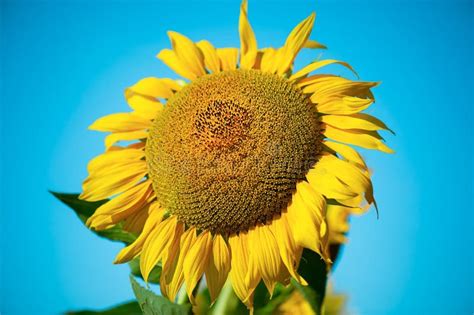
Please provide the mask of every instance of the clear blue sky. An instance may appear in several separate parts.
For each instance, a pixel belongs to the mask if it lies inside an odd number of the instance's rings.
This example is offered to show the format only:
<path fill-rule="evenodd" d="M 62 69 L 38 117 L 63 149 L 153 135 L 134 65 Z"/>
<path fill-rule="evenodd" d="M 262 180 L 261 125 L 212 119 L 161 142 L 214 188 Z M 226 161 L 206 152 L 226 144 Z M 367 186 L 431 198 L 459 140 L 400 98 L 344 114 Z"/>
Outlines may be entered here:
<path fill-rule="evenodd" d="M 105 307 L 132 298 L 125 266 L 113 266 L 111 262 L 121 245 L 100 239 L 85 229 L 74 214 L 48 194 L 47 189 L 77 193 L 86 172 L 86 162 L 102 150 L 102 135 L 85 129 L 95 118 L 108 113 L 127 110 L 122 90 L 144 76 L 173 76 L 154 56 L 161 48 L 169 46 L 165 31 L 171 29 L 182 32 L 195 40 L 208 38 L 218 46 L 239 45 L 237 27 L 239 1 L 206 2 L 118 1 L 55 1 L 27 2 L 2 0 L 1 5 L 1 201 L 1 268 L 0 289 L 2 314 L 53 314 L 70 309 Z M 398 136 L 386 135 L 388 142 L 397 152 L 394 156 L 364 152 L 374 172 L 374 182 L 380 207 L 380 220 L 373 213 L 353 219 L 349 244 L 333 277 L 336 290 L 350 295 L 349 308 L 362 314 L 470 314 L 474 311 L 473 258 L 473 158 L 472 154 L 474 9 L 473 2 L 443 1 L 312 1 L 270 2 L 250 0 L 249 15 L 261 45 L 280 45 L 292 27 L 315 9 L 317 16 L 313 38 L 329 46 L 323 57 L 349 61 L 364 80 L 379 80 L 384 83 L 374 91 L 378 102 L 370 112 L 384 119 Z M 314 59 L 319 53 L 304 53 L 302 61 Z"/>

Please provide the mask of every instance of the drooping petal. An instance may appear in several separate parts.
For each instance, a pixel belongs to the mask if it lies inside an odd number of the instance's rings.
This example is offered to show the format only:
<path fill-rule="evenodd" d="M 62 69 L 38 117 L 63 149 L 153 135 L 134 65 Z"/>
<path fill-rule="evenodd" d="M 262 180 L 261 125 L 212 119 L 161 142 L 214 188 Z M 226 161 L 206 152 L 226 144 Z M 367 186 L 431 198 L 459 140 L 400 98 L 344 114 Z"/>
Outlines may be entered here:
<path fill-rule="evenodd" d="M 219 57 L 215 48 L 209 41 L 203 40 L 196 43 L 197 46 L 201 51 L 204 57 L 204 59 L 205 67 L 212 72 L 216 73 L 221 71 L 220 70 L 220 61 Z"/>
<path fill-rule="evenodd" d="M 315 213 L 321 211 L 320 207 L 324 207 L 325 205 L 318 205 L 316 209 L 311 208 L 316 206 L 309 203 L 311 202 L 305 200 L 300 187 L 309 184 L 303 181 L 298 184 L 290 205 L 287 210 L 288 214 L 288 220 L 293 233 L 296 244 L 306 248 L 308 248 L 319 254 L 326 259 L 328 259 L 327 254 L 324 250 L 327 244 L 323 243 L 325 239 L 321 236 L 321 231 L 324 227 L 320 219 Z M 321 198 L 323 203 L 325 203 L 324 198 Z"/>
<path fill-rule="evenodd" d="M 325 196 L 329 199 L 339 199 L 344 200 L 353 198 L 357 196 L 357 193 L 352 190 L 348 185 L 340 181 L 332 172 L 332 168 L 326 164 L 328 163 L 320 163 L 322 157 L 308 172 L 306 175 L 306 178 L 313 189 Z"/>
<path fill-rule="evenodd" d="M 213 242 L 212 253 L 210 257 L 208 266 L 205 271 L 207 284 L 211 298 L 211 303 L 213 303 L 217 298 L 227 278 L 231 265 L 231 260 L 230 251 L 223 237 L 219 234 L 215 236 Z"/>
<path fill-rule="evenodd" d="M 238 49 L 236 48 L 219 48 L 216 50 L 220 60 L 220 64 L 222 71 L 231 70 L 235 70 L 237 66 L 238 58 Z"/>
<path fill-rule="evenodd" d="M 297 263 L 296 254 L 298 250 L 293 237 L 292 231 L 288 223 L 287 212 L 282 213 L 280 218 L 273 220 L 271 225 L 275 239 L 277 242 L 281 258 L 287 269 L 292 277 L 303 285 L 307 285 L 307 283 L 297 272 Z"/>
<path fill-rule="evenodd" d="M 125 219 L 132 214 L 146 206 L 150 195 L 153 193 L 150 180 L 146 180 L 114 198 L 99 207 L 95 212 L 87 221 L 88 226 L 96 230 L 102 230 L 110 227 Z"/>
<path fill-rule="evenodd" d="M 159 112 L 161 112 L 164 108 L 162 103 L 154 99 L 139 94 L 131 93 L 127 99 L 129 106 L 133 109 L 135 114 L 149 120 L 152 120 L 156 118 Z"/>
<path fill-rule="evenodd" d="M 331 141 L 324 141 L 324 144 L 332 150 L 339 154 L 345 159 L 353 163 L 359 167 L 365 170 L 367 169 L 367 165 L 362 157 L 356 150 L 351 147 L 347 145 Z"/>
<path fill-rule="evenodd" d="M 127 262 L 138 256 L 141 252 L 144 244 L 150 234 L 155 228 L 162 220 L 165 210 L 159 207 L 158 203 L 154 202 L 156 203 L 151 204 L 148 210 L 148 218 L 142 231 L 138 238 L 131 244 L 120 251 L 116 257 L 114 263 L 117 264 Z"/>
<path fill-rule="evenodd" d="M 243 303 L 249 308 L 251 308 L 253 304 L 253 293 L 261 278 L 257 276 L 256 266 L 249 266 L 248 239 L 247 233 L 241 231 L 241 233 L 229 237 L 229 246 L 230 244 L 232 258 L 231 263 L 231 269 L 229 273 L 234 291 Z M 250 271 L 250 267 L 254 267 L 254 269 Z"/>
<path fill-rule="evenodd" d="M 123 230 L 133 233 L 137 234 L 141 233 L 148 218 L 149 217 L 148 212 L 148 207 L 146 207 L 142 209 L 131 215 L 127 218 L 125 220 L 123 226 Z"/>
<path fill-rule="evenodd" d="M 240 12 L 239 23 L 240 45 L 240 67 L 243 69 L 252 69 L 255 63 L 257 55 L 257 45 L 256 38 L 248 19 L 247 9 L 248 7 L 247 0 L 243 0 L 241 5 Z"/>
<path fill-rule="evenodd" d="M 373 149 L 388 153 L 394 153 L 394 151 L 387 146 L 377 137 L 372 134 L 367 133 L 360 130 L 343 130 L 333 127 L 327 124 L 325 127 L 324 135 L 328 138 L 341 142 L 359 146 L 360 147 L 368 149 Z"/>
<path fill-rule="evenodd" d="M 168 297 L 171 301 L 175 300 L 176 296 L 184 281 L 184 276 L 183 267 L 186 256 L 189 251 L 191 247 L 196 241 L 197 237 L 195 228 L 191 228 L 185 231 L 181 237 L 179 249 L 179 256 L 173 273 L 170 282 L 165 284 L 161 282 L 161 289 L 164 296 Z"/>
<path fill-rule="evenodd" d="M 251 265 L 255 265 L 258 269 L 267 288 L 271 295 L 272 295 L 276 282 L 281 271 L 282 262 L 281 261 L 277 242 L 269 226 L 267 225 L 258 225 L 248 231 L 248 243 L 250 246 L 249 259 Z"/>
<path fill-rule="evenodd" d="M 295 80 L 300 78 L 310 73 L 311 72 L 328 65 L 335 64 L 339 64 L 344 66 L 353 72 L 357 75 L 355 71 L 348 63 L 341 61 L 329 59 L 327 60 L 316 61 L 306 66 L 297 72 L 290 76 L 289 80 Z"/>
<path fill-rule="evenodd" d="M 162 257 L 164 252 L 170 244 L 169 241 L 173 239 L 176 231 L 177 221 L 176 216 L 171 216 L 158 224 L 154 230 L 150 234 L 143 245 L 142 252 L 140 258 L 140 269 L 144 280 L 147 282 L 150 273 Z"/>
<path fill-rule="evenodd" d="M 199 235 L 194 243 L 186 254 L 183 267 L 184 274 L 184 278 L 186 285 L 186 291 L 192 303 L 194 303 L 193 291 L 195 287 L 205 270 L 208 264 L 209 258 L 212 252 L 212 237 L 210 231 L 204 231 Z"/>
<path fill-rule="evenodd" d="M 95 121 L 88 129 L 99 131 L 108 132 L 124 132 L 140 130 L 146 129 L 151 126 L 151 121 L 140 116 L 132 113 L 115 113 L 100 118 Z"/>
<path fill-rule="evenodd" d="M 315 18 L 315 14 L 313 12 L 311 15 L 295 27 L 289 35 L 283 47 L 279 54 L 277 67 L 275 71 L 279 74 L 283 74 L 289 69 L 293 62 L 296 56 L 306 42 L 312 30 Z"/>

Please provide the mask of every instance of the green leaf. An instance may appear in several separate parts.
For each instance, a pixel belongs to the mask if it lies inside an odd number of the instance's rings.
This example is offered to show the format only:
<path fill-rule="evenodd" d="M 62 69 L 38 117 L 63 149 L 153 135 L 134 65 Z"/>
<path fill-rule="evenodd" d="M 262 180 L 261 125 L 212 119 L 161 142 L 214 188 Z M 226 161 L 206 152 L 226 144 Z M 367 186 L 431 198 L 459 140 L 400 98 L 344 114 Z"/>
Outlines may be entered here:
<path fill-rule="evenodd" d="M 293 286 L 298 289 L 308 302 L 316 314 L 321 314 L 321 310 L 325 294 L 327 278 L 327 265 L 318 254 L 310 250 L 304 249 L 298 270 L 298 273 L 308 282 L 308 286 L 303 286 L 293 279 L 291 281 Z"/>
<path fill-rule="evenodd" d="M 99 207 L 109 200 L 103 200 L 94 202 L 90 202 L 79 199 L 79 194 L 69 194 L 65 193 L 51 192 L 55 197 L 75 211 L 77 215 L 84 224 L 87 220 L 95 211 Z M 131 243 L 138 237 L 132 233 L 122 230 L 122 224 L 118 224 L 111 228 L 105 230 L 99 231 L 92 231 L 100 236 L 108 239 L 114 241 L 119 241 L 127 244 Z"/>
<path fill-rule="evenodd" d="M 74 311 L 68 312 L 65 314 L 72 315 L 95 315 L 93 314 L 102 315 L 141 315 L 142 313 L 141 309 L 139 305 L 136 301 L 131 301 L 133 302 L 124 303 L 102 311 L 92 311 L 88 310 L 80 311 Z"/>
<path fill-rule="evenodd" d="M 139 278 L 143 279 L 142 276 L 140 269 L 140 258 L 138 257 L 136 258 L 135 258 L 129 262 L 129 266 L 131 270 L 132 275 Z M 160 264 L 157 264 L 152 270 L 147 281 L 154 284 L 159 284 L 159 280 L 161 275 L 162 269 Z"/>
<path fill-rule="evenodd" d="M 191 310 L 191 305 L 187 304 L 183 305 L 175 304 L 171 302 L 167 299 L 161 296 L 155 294 L 149 290 L 144 288 L 131 276 L 130 277 L 131 285 L 140 307 L 145 315 L 186 315 L 190 314 Z"/>

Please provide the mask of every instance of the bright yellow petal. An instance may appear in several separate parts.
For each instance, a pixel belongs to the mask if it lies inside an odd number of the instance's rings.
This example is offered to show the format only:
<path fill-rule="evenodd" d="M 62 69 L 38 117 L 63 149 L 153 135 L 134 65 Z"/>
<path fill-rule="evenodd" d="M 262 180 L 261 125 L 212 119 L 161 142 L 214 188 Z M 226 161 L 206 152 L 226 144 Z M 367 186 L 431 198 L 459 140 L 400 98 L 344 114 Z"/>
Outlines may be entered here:
<path fill-rule="evenodd" d="M 127 190 L 136 185 L 148 172 L 148 168 L 144 160 L 126 160 L 122 161 L 116 161 L 115 163 L 94 169 L 83 183 L 82 187 L 83 191 L 80 196 L 81 199 L 92 201 L 102 200 Z"/>
<path fill-rule="evenodd" d="M 313 13 L 299 24 L 295 27 L 289 35 L 279 55 L 277 67 L 277 74 L 283 74 L 289 69 L 298 53 L 307 41 L 310 34 L 312 30 L 315 18 L 315 14 Z"/>
<path fill-rule="evenodd" d="M 163 78 L 148 77 L 142 79 L 136 83 L 132 86 L 126 89 L 125 93 L 126 99 L 132 94 L 139 94 L 139 95 L 155 99 L 158 98 L 162 98 L 166 99 L 170 98 L 174 95 L 174 91 L 178 91 L 181 87 L 174 80 Z"/>
<path fill-rule="evenodd" d="M 135 114 L 140 116 L 146 119 L 151 120 L 155 119 L 157 117 L 158 113 L 162 111 L 163 107 L 162 103 L 149 97 L 146 97 L 140 94 L 130 93 L 127 99 L 129 106 L 133 109 Z"/>
<path fill-rule="evenodd" d="M 190 39 L 183 35 L 179 33 L 171 31 L 168 31 L 168 35 L 170 39 L 172 46 L 177 58 L 182 66 L 192 73 L 195 77 L 199 77 L 206 74 L 204 66 L 204 56 L 195 44 Z"/>
<path fill-rule="evenodd" d="M 348 161 L 353 163 L 361 168 L 365 170 L 367 170 L 367 166 L 364 160 L 360 154 L 354 149 L 351 147 L 347 145 L 335 142 L 329 141 L 325 141 L 324 144 L 325 145 Z"/>
<path fill-rule="evenodd" d="M 250 246 L 250 265 L 256 265 L 269 292 L 272 295 L 276 282 L 281 271 L 281 261 L 277 242 L 269 226 L 265 225 L 259 225 L 248 231 L 248 243 Z"/>
<path fill-rule="evenodd" d="M 324 135 L 328 138 L 341 142 L 359 146 L 360 147 L 368 149 L 373 149 L 388 153 L 394 153 L 394 151 L 385 145 L 382 141 L 372 134 L 358 130 L 343 130 L 333 127 L 327 124 L 325 127 Z"/>
<path fill-rule="evenodd" d="M 169 283 L 165 285 L 161 284 L 162 288 L 163 295 L 167 297 L 172 301 L 174 301 L 178 292 L 180 289 L 184 281 L 184 274 L 183 269 L 184 261 L 191 247 L 196 241 L 197 237 L 195 228 L 191 228 L 185 231 L 181 237 L 179 249 L 179 255 L 175 269 L 172 278 Z"/>
<path fill-rule="evenodd" d="M 141 130 L 149 128 L 151 125 L 151 121 L 140 116 L 132 113 L 117 113 L 102 117 L 95 121 L 88 129 L 99 131 L 108 132 L 123 132 Z"/>
<path fill-rule="evenodd" d="M 87 221 L 88 226 L 96 230 L 102 230 L 110 227 L 125 219 L 132 214 L 146 206 L 149 198 L 153 191 L 150 180 L 146 180 L 114 198 L 99 207 L 95 212 Z"/>
<path fill-rule="evenodd" d="M 194 304 L 194 300 L 193 291 L 195 287 L 205 270 L 208 264 L 209 258 L 212 252 L 212 237 L 210 231 L 203 231 L 198 237 L 190 249 L 186 254 L 183 267 L 185 283 L 186 283 L 186 291 L 192 303 Z"/>
<path fill-rule="evenodd" d="M 275 72 L 276 65 L 276 61 L 275 60 L 277 56 L 277 50 L 273 48 L 266 48 L 261 51 L 261 55 L 260 67 L 261 71 L 266 72 L 271 72 L 271 73 Z"/>
<path fill-rule="evenodd" d="M 211 298 L 211 303 L 213 303 L 217 298 L 227 278 L 231 265 L 231 258 L 229 249 L 223 237 L 219 234 L 214 237 L 213 243 L 212 254 L 210 257 L 209 263 L 207 268 L 205 272 L 206 276 L 206 280 Z"/>
<path fill-rule="evenodd" d="M 316 49 L 324 49 L 328 48 L 324 45 L 314 40 L 308 39 L 305 43 L 303 47 L 303 48 Z"/>
<path fill-rule="evenodd" d="M 240 61 L 240 68 L 245 69 L 252 69 L 255 63 L 257 55 L 257 45 L 256 38 L 248 19 L 247 9 L 248 7 L 247 0 L 243 0 L 241 5 L 240 12 L 239 23 L 240 45 L 240 54 L 241 52 Z"/>
<path fill-rule="evenodd" d="M 180 252 L 180 246 L 181 238 L 184 232 L 185 226 L 182 222 L 178 222 L 176 227 L 176 231 L 172 240 L 169 240 L 170 244 L 164 251 L 162 255 L 162 270 L 160 278 L 160 288 L 163 296 L 170 298 L 170 291 L 169 284 L 171 283 L 172 279 L 176 273 L 182 273 L 182 270 L 176 270 L 179 258 Z M 172 301 L 174 300 L 175 296 L 173 296 L 173 299 L 169 299 Z"/>
<path fill-rule="evenodd" d="M 295 243 L 293 236 L 292 231 L 288 223 L 287 214 L 285 211 L 280 218 L 273 220 L 271 225 L 275 239 L 277 242 L 281 258 L 287 269 L 292 277 L 303 285 L 307 285 L 307 283 L 297 272 L 297 263 L 296 258 L 297 246 Z"/>
<path fill-rule="evenodd" d="M 324 249 L 327 244 L 322 243 L 326 240 L 321 235 L 321 226 L 323 226 L 320 217 L 316 213 L 321 211 L 321 207 L 325 209 L 325 202 L 324 198 L 319 198 L 321 205 L 315 205 L 304 198 L 309 196 L 302 193 L 302 186 L 310 185 L 307 182 L 303 181 L 297 184 L 296 192 L 293 196 L 291 203 L 287 210 L 288 216 L 288 220 L 294 236 L 296 244 L 306 248 L 308 248 L 319 254 L 328 260 L 327 254 Z"/>
<path fill-rule="evenodd" d="M 357 75 L 355 71 L 348 63 L 341 61 L 329 59 L 327 60 L 316 61 L 306 66 L 297 72 L 290 76 L 289 80 L 295 80 L 300 78 L 310 73 L 311 72 L 328 65 L 334 64 L 338 64 L 342 65 L 346 67 Z"/>
<path fill-rule="evenodd" d="M 93 173 L 114 164 L 119 163 L 125 161 L 131 162 L 140 160 L 144 157 L 145 153 L 142 149 L 136 149 L 126 148 L 119 150 L 106 152 L 106 153 L 99 155 L 90 161 L 87 167 L 88 172 Z"/>
<path fill-rule="evenodd" d="M 162 220 L 165 210 L 159 206 L 156 202 L 149 206 L 148 213 L 149 215 L 142 232 L 139 236 L 133 243 L 126 247 L 121 250 L 116 257 L 114 263 L 117 264 L 127 262 L 138 256 L 140 254 L 144 244 L 149 235 Z"/>
<path fill-rule="evenodd" d="M 219 48 L 216 50 L 220 60 L 220 63 L 222 71 L 231 70 L 235 70 L 237 66 L 238 58 L 238 49 L 236 48 Z"/>
<path fill-rule="evenodd" d="M 201 51 L 204 57 L 204 62 L 207 69 L 215 73 L 220 72 L 220 61 L 219 57 L 215 48 L 209 41 L 203 40 L 201 41 L 196 43 L 197 46 Z"/>
<path fill-rule="evenodd" d="M 139 234 L 141 233 L 149 216 L 148 213 L 148 207 L 146 207 L 129 216 L 124 222 L 123 227 L 124 230 L 132 233 Z"/>
<path fill-rule="evenodd" d="M 197 76 L 185 66 L 182 63 L 179 59 L 177 55 L 173 50 L 167 49 L 163 49 L 157 54 L 157 58 L 164 62 L 166 65 L 179 75 L 190 80 L 193 80 L 197 78 Z"/>
<path fill-rule="evenodd" d="M 176 233 L 177 220 L 175 216 L 172 216 L 167 219 L 159 223 L 153 230 L 145 241 L 140 258 L 140 269 L 144 280 L 147 282 L 150 273 L 162 257 L 163 253 L 167 249 L 174 237 L 175 231 Z"/>
<path fill-rule="evenodd" d="M 120 141 L 128 141 L 146 139 L 148 136 L 148 131 L 142 130 L 136 130 L 138 131 L 122 132 L 113 133 L 107 136 L 106 137 L 104 141 L 105 143 L 106 150 L 110 149 L 110 147 Z"/>
<path fill-rule="evenodd" d="M 366 114 L 358 113 L 359 114 L 345 115 L 325 115 L 321 117 L 321 121 L 327 124 L 335 127 L 341 129 L 357 129 L 373 131 L 380 130 L 388 130 L 388 127 L 381 121 L 372 116 Z"/>
<path fill-rule="evenodd" d="M 231 269 L 229 273 L 234 291 L 241 301 L 249 308 L 251 308 L 253 304 L 253 294 L 256 287 L 260 280 L 260 278 L 255 276 L 255 270 L 249 271 L 249 263 L 248 242 L 247 240 L 248 236 L 246 232 L 242 232 L 237 235 L 229 236 L 229 246 L 230 244 L 232 258 L 231 263 Z M 247 274 L 250 274 L 247 280 Z"/>
<path fill-rule="evenodd" d="M 348 185 L 340 181 L 333 173 L 331 167 L 327 167 L 329 165 L 320 163 L 321 159 L 310 169 L 306 175 L 306 178 L 313 189 L 325 196 L 329 199 L 339 199 L 344 200 L 353 198 L 357 196 L 357 193 L 352 190 Z"/>

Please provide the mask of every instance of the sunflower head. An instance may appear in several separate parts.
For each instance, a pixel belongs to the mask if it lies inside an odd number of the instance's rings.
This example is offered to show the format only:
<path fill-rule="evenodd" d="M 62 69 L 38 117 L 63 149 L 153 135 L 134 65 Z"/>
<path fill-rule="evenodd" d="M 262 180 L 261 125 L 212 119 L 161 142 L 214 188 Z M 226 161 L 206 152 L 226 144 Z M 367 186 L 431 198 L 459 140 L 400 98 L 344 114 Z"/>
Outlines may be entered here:
<path fill-rule="evenodd" d="M 361 209 L 374 203 L 373 190 L 369 172 L 362 158 L 353 146 L 390 152 L 377 131 L 387 129 L 384 123 L 374 117 L 361 112 L 375 102 L 371 90 L 377 83 L 352 80 L 328 74 L 313 74 L 326 65 L 339 64 L 353 70 L 347 63 L 335 60 L 318 60 L 293 73 L 293 63 L 300 49 L 325 47 L 309 38 L 315 18 L 313 13 L 293 29 L 281 48 L 258 48 L 255 36 L 247 17 L 247 5 L 245 1 L 241 7 L 239 22 L 240 48 L 216 48 L 207 41 L 194 42 L 179 33 L 169 32 L 172 48 L 162 50 L 157 57 L 187 81 L 148 77 L 126 89 L 125 97 L 133 112 L 113 114 L 98 119 L 90 128 L 110 133 L 105 140 L 106 151 L 91 161 L 88 167 L 89 175 L 84 182 L 81 198 L 92 201 L 110 198 L 87 222 L 90 227 L 99 230 L 122 224 L 124 229 L 139 234 L 138 238 L 118 254 L 115 262 L 122 263 L 139 256 L 141 272 L 145 281 L 156 264 L 161 264 L 160 289 L 172 301 L 184 283 L 190 300 L 194 302 L 194 289 L 204 275 L 213 301 L 216 297 L 229 277 L 236 294 L 248 307 L 252 307 L 253 292 L 261 280 L 271 293 L 277 282 L 287 283 L 292 278 L 304 285 L 306 281 L 298 274 L 297 270 L 303 248 L 313 250 L 329 263 L 328 248 L 329 241 L 327 203 L 350 209 Z M 127 140 L 128 145 L 118 145 Z"/>

